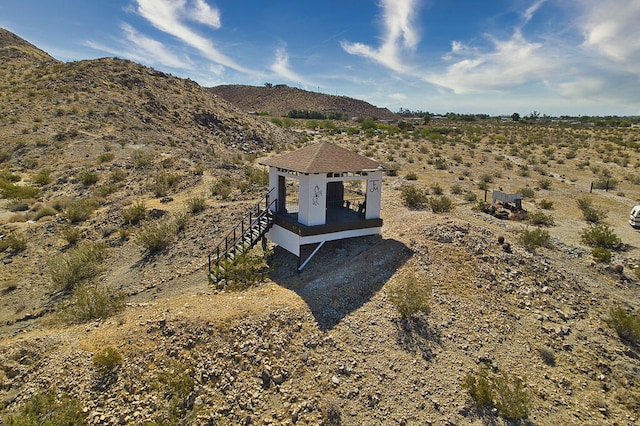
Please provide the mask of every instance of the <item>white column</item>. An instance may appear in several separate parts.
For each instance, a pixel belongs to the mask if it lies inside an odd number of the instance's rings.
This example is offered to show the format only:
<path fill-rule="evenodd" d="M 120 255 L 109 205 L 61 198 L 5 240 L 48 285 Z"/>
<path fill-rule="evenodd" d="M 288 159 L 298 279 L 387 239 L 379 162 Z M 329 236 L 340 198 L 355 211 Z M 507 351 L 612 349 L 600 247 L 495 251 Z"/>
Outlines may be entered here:
<path fill-rule="evenodd" d="M 366 202 L 365 219 L 373 219 L 380 218 L 381 202 L 382 178 L 382 172 L 379 171 L 368 173 L 366 184 Z"/>

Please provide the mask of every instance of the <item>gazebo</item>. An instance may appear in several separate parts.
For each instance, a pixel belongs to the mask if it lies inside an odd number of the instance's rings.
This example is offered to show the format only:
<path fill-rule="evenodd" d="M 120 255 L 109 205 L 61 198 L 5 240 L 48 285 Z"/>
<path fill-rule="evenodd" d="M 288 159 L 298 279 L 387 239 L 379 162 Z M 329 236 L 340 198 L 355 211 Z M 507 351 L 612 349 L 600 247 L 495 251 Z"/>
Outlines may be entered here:
<path fill-rule="evenodd" d="M 298 257 L 298 270 L 301 270 L 326 241 L 380 234 L 382 226 L 382 220 L 380 216 L 381 204 L 382 174 L 384 168 L 377 162 L 329 142 L 323 142 L 306 146 L 298 150 L 264 160 L 260 163 L 269 167 L 269 179 L 270 197 L 276 201 L 269 204 L 273 219 L 273 224 L 266 234 L 266 238 Z M 301 246 L 316 244 L 312 253 L 303 261 L 301 257 Z"/>

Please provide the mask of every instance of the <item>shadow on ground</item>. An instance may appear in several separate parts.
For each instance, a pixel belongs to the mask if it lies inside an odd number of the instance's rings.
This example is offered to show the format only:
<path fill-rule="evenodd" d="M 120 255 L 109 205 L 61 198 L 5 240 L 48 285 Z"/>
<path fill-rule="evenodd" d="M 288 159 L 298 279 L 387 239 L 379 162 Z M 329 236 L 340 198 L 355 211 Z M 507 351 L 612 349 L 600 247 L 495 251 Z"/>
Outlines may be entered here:
<path fill-rule="evenodd" d="M 412 251 L 401 242 L 391 239 L 384 239 L 379 236 L 370 236 L 329 242 L 322 247 L 301 272 L 297 272 L 297 258 L 279 247 L 275 249 L 270 263 L 276 268 L 269 276 L 275 283 L 296 292 L 307 304 L 321 329 L 330 330 L 346 316 L 364 305 L 412 255 Z"/>

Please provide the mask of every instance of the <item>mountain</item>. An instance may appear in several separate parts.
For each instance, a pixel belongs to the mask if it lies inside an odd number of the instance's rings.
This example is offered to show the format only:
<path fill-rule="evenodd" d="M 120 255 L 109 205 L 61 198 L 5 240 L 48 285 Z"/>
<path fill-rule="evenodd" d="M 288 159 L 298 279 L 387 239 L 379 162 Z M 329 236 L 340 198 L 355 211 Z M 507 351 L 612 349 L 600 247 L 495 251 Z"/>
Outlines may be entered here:
<path fill-rule="evenodd" d="M 321 112 L 326 115 L 338 113 L 348 118 L 372 118 L 384 120 L 395 120 L 399 117 L 387 109 L 374 106 L 364 101 L 342 96 L 337 96 L 303 90 L 282 85 L 267 86 L 263 87 L 243 85 L 222 85 L 208 89 L 213 93 L 228 101 L 245 111 L 262 112 L 266 111 L 273 116 L 285 116 L 292 110 L 305 110 Z"/>

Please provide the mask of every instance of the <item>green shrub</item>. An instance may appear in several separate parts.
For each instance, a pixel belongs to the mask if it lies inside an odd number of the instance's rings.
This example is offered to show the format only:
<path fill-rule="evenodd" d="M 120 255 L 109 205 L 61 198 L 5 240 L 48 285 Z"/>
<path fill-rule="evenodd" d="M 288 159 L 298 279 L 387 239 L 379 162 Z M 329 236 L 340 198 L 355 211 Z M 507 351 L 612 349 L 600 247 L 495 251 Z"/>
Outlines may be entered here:
<path fill-rule="evenodd" d="M 113 183 L 117 183 L 123 181 L 128 176 L 127 172 L 121 169 L 115 169 L 110 173 L 109 180 Z"/>
<path fill-rule="evenodd" d="M 503 372 L 491 374 L 487 368 L 483 367 L 477 372 L 467 374 L 464 379 L 463 386 L 469 393 L 471 397 L 478 406 L 482 408 L 488 408 L 495 407 L 499 415 L 510 420 L 519 420 L 527 418 L 530 410 L 530 397 L 525 388 L 523 381 L 518 376 Z"/>
<path fill-rule="evenodd" d="M 532 188 L 528 187 L 522 187 L 516 192 L 518 193 L 524 198 L 534 198 L 535 196 L 535 192 Z"/>
<path fill-rule="evenodd" d="M 635 345 L 640 344 L 640 315 L 628 312 L 620 306 L 615 306 L 610 309 L 606 323 L 611 327 L 615 329 L 619 337 L 626 342 Z"/>
<path fill-rule="evenodd" d="M 143 227 L 136 236 L 136 241 L 146 249 L 151 254 L 155 254 L 165 250 L 174 240 L 177 230 L 174 221 L 167 218 L 161 220 L 148 222 Z"/>
<path fill-rule="evenodd" d="M 59 314 L 62 320 L 69 323 L 82 323 L 96 319 L 104 319 L 120 311 L 124 308 L 124 298 L 122 294 L 114 294 L 111 290 L 106 287 L 97 285 L 81 285 L 73 288 L 73 295 L 71 301 L 65 306 L 60 309 Z"/>
<path fill-rule="evenodd" d="M 455 184 L 450 187 L 450 193 L 454 195 L 460 195 L 464 193 L 462 186 L 458 184 Z"/>
<path fill-rule="evenodd" d="M 448 197 L 444 195 L 439 195 L 441 196 L 436 196 L 429 198 L 428 202 L 430 207 L 434 213 L 440 213 L 447 212 L 453 209 L 454 206 L 452 200 Z"/>
<path fill-rule="evenodd" d="M 6 236 L 0 240 L 0 252 L 7 250 L 7 249 L 14 253 L 18 253 L 26 250 L 27 246 L 27 238 L 22 234 L 13 234 Z"/>
<path fill-rule="evenodd" d="M 97 182 L 99 178 L 97 173 L 87 170 L 82 170 L 82 171 L 78 173 L 77 179 L 83 186 L 87 187 L 97 183 Z"/>
<path fill-rule="evenodd" d="M 186 199 L 186 203 L 187 211 L 193 214 L 196 214 L 201 212 L 205 209 L 206 205 L 206 198 L 201 193 L 197 195 L 192 195 Z"/>
<path fill-rule="evenodd" d="M 405 205 L 410 208 L 422 208 L 428 202 L 428 198 L 425 192 L 411 185 L 405 185 L 401 187 L 401 196 Z"/>
<path fill-rule="evenodd" d="M 537 202 L 539 208 L 547 210 L 552 210 L 553 208 L 553 201 L 547 200 L 548 199 L 543 199 Z"/>
<path fill-rule="evenodd" d="M 177 362 L 172 362 L 167 370 L 161 372 L 158 376 L 158 381 L 154 386 L 165 395 L 168 400 L 168 417 L 160 419 L 159 424 L 185 424 L 184 421 L 189 409 L 194 405 L 190 401 L 196 382 L 191 376 L 191 370 L 187 365 Z"/>
<path fill-rule="evenodd" d="M 158 197 L 166 196 L 169 190 L 174 187 L 180 180 L 180 175 L 175 173 L 164 172 L 160 172 L 155 175 L 153 184 L 151 186 L 155 196 Z"/>
<path fill-rule="evenodd" d="M 0 195 L 2 198 L 18 200 L 23 199 L 36 198 L 40 191 L 37 187 L 30 186 L 26 185 L 19 185 L 3 179 L 0 179 Z"/>
<path fill-rule="evenodd" d="M 472 202 L 478 201 L 477 200 L 477 195 L 475 192 L 471 191 L 467 191 L 464 195 L 464 197 L 465 201 Z"/>
<path fill-rule="evenodd" d="M 418 180 L 418 177 L 416 173 L 414 172 L 410 172 L 406 174 L 405 177 L 406 180 L 413 181 Z"/>
<path fill-rule="evenodd" d="M 134 225 L 138 224 L 140 221 L 144 220 L 147 216 L 147 211 L 145 203 L 143 200 L 138 200 L 133 205 L 122 210 L 121 216 L 125 224 Z"/>
<path fill-rule="evenodd" d="M 594 248 L 593 248 L 591 253 L 594 259 L 597 261 L 604 263 L 609 263 L 611 260 L 612 256 L 612 252 L 602 247 L 596 247 Z"/>
<path fill-rule="evenodd" d="M 551 188 L 552 184 L 552 183 L 551 179 L 547 178 L 543 178 L 538 181 L 538 186 L 539 188 L 544 190 L 548 190 Z"/>
<path fill-rule="evenodd" d="M 553 216 L 542 212 L 535 212 L 528 215 L 528 219 L 531 224 L 538 226 L 552 226 L 555 224 L 555 220 Z"/>
<path fill-rule="evenodd" d="M 32 220 L 37 221 L 42 218 L 45 217 L 51 217 L 56 216 L 57 212 L 58 213 L 56 209 L 55 209 L 51 206 L 42 206 L 29 218 Z"/>
<path fill-rule="evenodd" d="M 79 240 L 81 236 L 81 232 L 80 231 L 77 227 L 71 226 L 67 226 L 61 230 L 61 236 L 71 245 L 75 245 Z"/>
<path fill-rule="evenodd" d="M 619 247 L 621 243 L 621 240 L 609 226 L 605 224 L 596 224 L 584 229 L 581 235 L 582 242 L 591 247 L 598 247 L 606 249 L 615 249 Z"/>
<path fill-rule="evenodd" d="M 269 174 L 268 170 L 251 167 L 246 167 L 244 170 L 245 175 L 250 183 L 256 185 L 267 186 L 269 182 Z"/>
<path fill-rule="evenodd" d="M 600 178 L 593 182 L 593 189 L 613 190 L 617 188 L 618 182 L 616 179 L 610 178 Z"/>
<path fill-rule="evenodd" d="M 577 203 L 579 208 L 582 212 L 585 220 L 591 223 L 599 223 L 603 221 L 606 217 L 608 213 L 606 210 L 594 207 L 591 200 L 585 197 L 583 197 L 579 199 L 578 198 Z"/>
<path fill-rule="evenodd" d="M 81 222 L 89 218 L 94 211 L 98 208 L 99 204 L 96 200 L 89 198 L 80 199 L 74 200 L 68 203 L 63 213 L 64 217 L 72 223 L 76 223 Z"/>
<path fill-rule="evenodd" d="M 99 155 L 97 160 L 99 164 L 100 164 L 111 161 L 113 160 L 115 156 L 113 152 L 105 152 Z"/>
<path fill-rule="evenodd" d="M 10 415 L 5 419 L 8 426 L 33 426 L 37 425 L 50 426 L 73 425 L 82 425 L 87 424 L 87 413 L 84 412 L 82 405 L 77 399 L 72 398 L 65 394 L 59 397 L 58 393 L 54 388 L 47 392 L 34 395 L 21 407 L 18 414 Z"/>
<path fill-rule="evenodd" d="M 420 312 L 424 312 L 429 309 L 432 295 L 432 285 L 424 280 L 421 280 L 412 272 L 405 276 L 401 277 L 398 282 L 391 290 L 389 296 L 391 302 L 395 306 L 402 318 L 408 318 Z"/>
<path fill-rule="evenodd" d="M 106 347 L 100 351 L 95 354 L 92 358 L 92 363 L 95 369 L 101 374 L 108 373 L 120 367 L 123 361 L 123 357 L 115 348 L 111 347 Z"/>
<path fill-rule="evenodd" d="M 443 195 L 444 192 L 443 191 L 442 187 L 437 183 L 436 183 L 431 186 L 431 191 L 432 191 L 434 195 Z"/>
<path fill-rule="evenodd" d="M 49 274 L 56 290 L 69 291 L 76 287 L 80 283 L 97 275 L 101 272 L 101 261 L 105 258 L 107 248 L 105 244 L 101 243 L 90 243 L 88 242 L 71 249 L 66 255 L 53 257 L 49 263 Z"/>
<path fill-rule="evenodd" d="M 52 182 L 51 174 L 51 170 L 46 168 L 40 170 L 33 176 L 32 181 L 34 184 L 42 186 L 46 185 Z"/>
<path fill-rule="evenodd" d="M 219 288 L 224 288 L 232 290 L 238 290 L 247 288 L 263 281 L 267 276 L 269 269 L 267 261 L 271 253 L 271 250 L 264 251 L 258 247 L 253 249 L 236 253 L 233 259 L 228 259 L 222 262 L 218 271 L 217 275 L 219 279 L 215 285 Z"/>
<path fill-rule="evenodd" d="M 520 236 L 520 242 L 526 249 L 530 250 L 534 250 L 539 247 L 544 247 L 549 245 L 550 237 L 548 231 L 538 228 L 531 230 L 527 229 L 523 230 Z"/>

